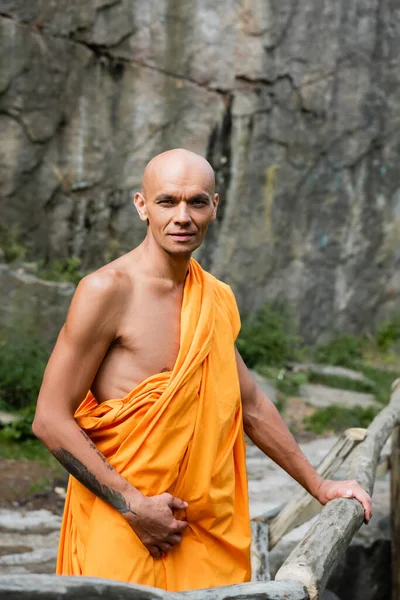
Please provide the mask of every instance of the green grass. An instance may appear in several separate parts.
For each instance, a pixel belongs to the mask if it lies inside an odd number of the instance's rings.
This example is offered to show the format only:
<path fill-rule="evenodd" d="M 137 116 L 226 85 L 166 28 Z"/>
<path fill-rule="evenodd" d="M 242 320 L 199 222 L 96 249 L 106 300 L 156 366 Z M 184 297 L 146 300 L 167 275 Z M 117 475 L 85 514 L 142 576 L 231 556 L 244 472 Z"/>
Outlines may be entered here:
<path fill-rule="evenodd" d="M 313 415 L 305 417 L 303 421 L 306 430 L 311 431 L 318 435 L 320 435 L 326 432 L 340 433 L 348 428 L 355 427 L 360 427 L 367 428 L 379 411 L 379 408 L 373 407 L 355 407 L 349 408 L 334 404 L 332 406 L 317 409 Z"/>
<path fill-rule="evenodd" d="M 391 394 L 391 385 L 395 379 L 397 379 L 400 375 L 400 357 L 399 359 L 399 370 L 397 371 L 388 370 L 372 366 L 362 361 L 355 363 L 354 367 L 361 372 L 375 384 L 375 398 L 380 402 L 385 405 L 389 402 Z"/>
<path fill-rule="evenodd" d="M 22 460 L 33 460 L 42 462 L 50 466 L 53 465 L 58 465 L 58 461 L 54 458 L 45 446 L 37 439 L 27 439 L 22 442 L 10 439 L 4 436 L 4 431 L 0 429 L 0 457 L 5 459 Z"/>
<path fill-rule="evenodd" d="M 327 386 L 329 387 L 358 392 L 367 393 L 375 393 L 376 387 L 375 383 L 372 380 L 371 382 L 359 380 L 354 380 L 344 376 L 333 374 L 310 373 L 308 377 L 310 382 Z"/>
<path fill-rule="evenodd" d="M 45 477 L 40 478 L 36 481 L 30 484 L 27 494 L 35 494 L 46 493 L 52 491 L 53 487 L 53 477 L 47 476 L 43 476 Z"/>

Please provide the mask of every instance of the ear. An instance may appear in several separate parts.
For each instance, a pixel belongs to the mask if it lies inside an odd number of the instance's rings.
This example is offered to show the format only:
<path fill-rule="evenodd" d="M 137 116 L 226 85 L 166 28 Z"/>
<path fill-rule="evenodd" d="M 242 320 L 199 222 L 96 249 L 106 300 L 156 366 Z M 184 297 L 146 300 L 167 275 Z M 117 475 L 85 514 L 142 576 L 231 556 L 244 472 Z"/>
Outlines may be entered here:
<path fill-rule="evenodd" d="M 134 198 L 134 204 L 136 208 L 140 218 L 143 221 L 148 221 L 147 209 L 146 205 L 146 201 L 142 193 L 138 192 L 136 192 Z"/>
<path fill-rule="evenodd" d="M 214 221 L 216 219 L 217 211 L 219 200 L 219 196 L 216 192 L 214 195 L 213 206 L 213 211 L 211 219 L 211 221 Z"/>

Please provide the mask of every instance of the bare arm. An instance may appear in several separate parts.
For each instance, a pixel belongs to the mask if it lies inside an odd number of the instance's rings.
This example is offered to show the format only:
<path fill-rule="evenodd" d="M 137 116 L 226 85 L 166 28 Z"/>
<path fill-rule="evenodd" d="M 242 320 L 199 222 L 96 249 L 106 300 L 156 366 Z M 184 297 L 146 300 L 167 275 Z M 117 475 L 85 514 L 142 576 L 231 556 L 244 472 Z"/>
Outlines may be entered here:
<path fill-rule="evenodd" d="M 61 331 L 55 347 L 47 365 L 39 395 L 33 427 L 34 432 L 68 471 L 90 490 L 124 516 L 153 556 L 157 557 L 180 540 L 179 534 L 185 524 L 173 518 L 172 508 L 183 508 L 187 504 L 166 494 L 147 499 L 132 485 L 115 470 L 74 420 L 74 413 L 89 389 L 97 371 L 112 341 L 117 337 L 123 298 L 121 276 L 111 271 L 103 274 L 94 274 L 81 281 L 74 296 L 65 324 Z"/>
<path fill-rule="evenodd" d="M 262 451 L 279 465 L 319 501 L 323 504 L 336 497 L 355 497 L 363 504 L 366 522 L 368 522 L 372 514 L 372 506 L 370 496 L 354 481 L 339 481 L 325 480 L 318 475 L 301 450 L 272 402 L 258 387 L 251 376 L 237 349 L 236 354 L 242 399 L 244 428 L 248 436 Z"/>

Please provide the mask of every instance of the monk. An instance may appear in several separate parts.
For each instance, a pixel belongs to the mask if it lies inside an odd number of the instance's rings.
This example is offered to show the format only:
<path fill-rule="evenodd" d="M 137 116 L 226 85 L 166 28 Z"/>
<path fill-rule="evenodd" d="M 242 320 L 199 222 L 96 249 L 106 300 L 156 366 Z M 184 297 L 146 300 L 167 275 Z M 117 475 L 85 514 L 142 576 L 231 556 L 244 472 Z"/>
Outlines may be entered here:
<path fill-rule="evenodd" d="M 147 237 L 137 248 L 81 279 L 45 372 L 32 429 L 70 474 L 60 541 L 57 574 L 103 577 L 178 591 L 241 583 L 250 580 L 250 529 L 245 458 L 244 430 L 254 443 L 323 504 L 336 497 L 354 497 L 363 504 L 366 522 L 371 518 L 371 498 L 356 482 L 323 480 L 305 458 L 271 401 L 256 385 L 234 345 L 241 324 L 232 289 L 203 270 L 191 255 L 200 245 L 219 207 L 212 167 L 204 158 L 180 148 L 155 156 L 145 169 L 141 191 L 135 194 L 134 203 L 141 220 L 147 224 Z"/>

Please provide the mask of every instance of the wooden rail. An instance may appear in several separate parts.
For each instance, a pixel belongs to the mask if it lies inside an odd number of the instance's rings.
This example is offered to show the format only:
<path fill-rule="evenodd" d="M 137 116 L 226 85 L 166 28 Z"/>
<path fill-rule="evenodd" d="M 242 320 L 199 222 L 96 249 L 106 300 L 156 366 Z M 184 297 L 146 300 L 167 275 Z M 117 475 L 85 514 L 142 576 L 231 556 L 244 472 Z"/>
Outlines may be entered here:
<path fill-rule="evenodd" d="M 392 541 L 392 600 L 400 600 L 400 425 L 393 430 L 392 441 L 391 468 L 391 519 Z"/>
<path fill-rule="evenodd" d="M 310 600 L 318 600 L 331 574 L 339 563 L 352 538 L 363 522 L 363 510 L 361 504 L 355 499 L 337 499 L 328 503 L 323 509 L 317 520 L 311 527 L 299 544 L 294 549 L 276 575 L 276 580 L 295 580 L 304 584 L 308 590 Z M 348 479 L 356 479 L 362 487 L 372 494 L 376 470 L 382 449 L 386 441 L 400 421 L 400 378 L 393 383 L 391 401 L 376 417 L 368 429 L 366 438 L 354 451 L 347 476 Z"/>
<path fill-rule="evenodd" d="M 77 577 L 46 575 L 0 575 L 0 598 L 7 600 L 285 600 L 308 600 L 308 593 L 303 585 L 294 581 L 271 581 L 267 583 L 251 583 L 177 593 L 150 587 L 88 577 Z"/>

